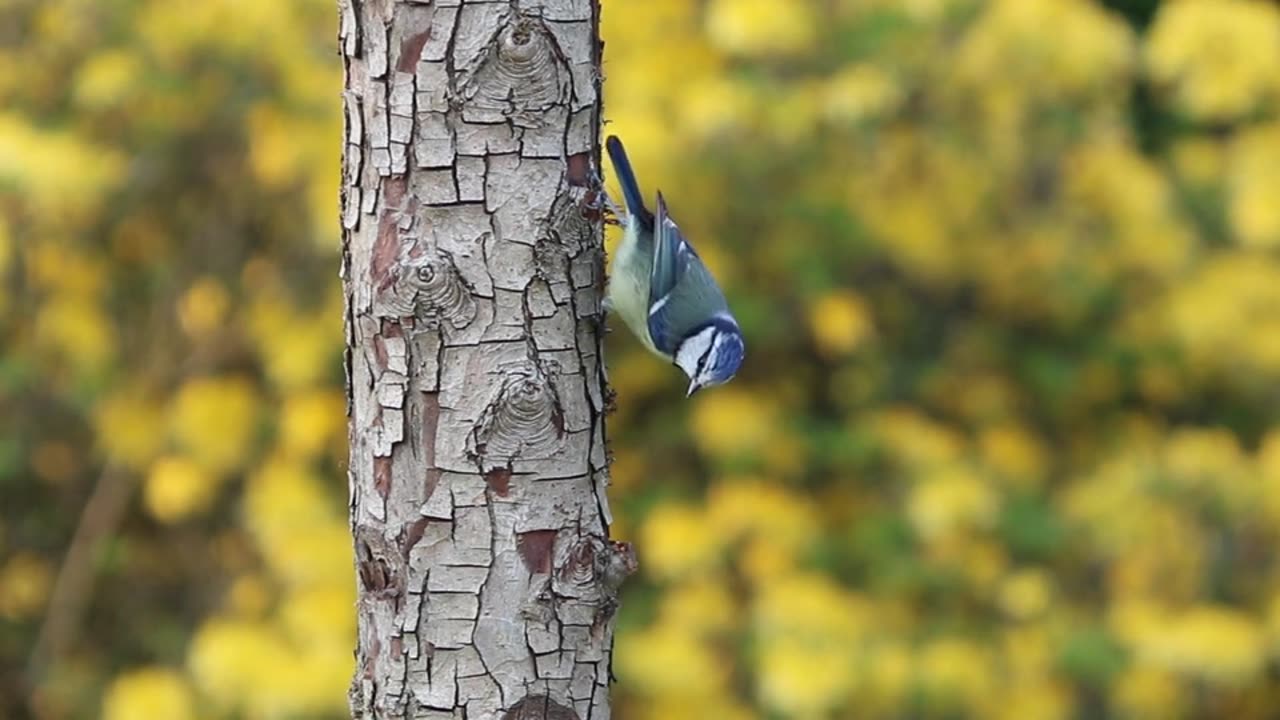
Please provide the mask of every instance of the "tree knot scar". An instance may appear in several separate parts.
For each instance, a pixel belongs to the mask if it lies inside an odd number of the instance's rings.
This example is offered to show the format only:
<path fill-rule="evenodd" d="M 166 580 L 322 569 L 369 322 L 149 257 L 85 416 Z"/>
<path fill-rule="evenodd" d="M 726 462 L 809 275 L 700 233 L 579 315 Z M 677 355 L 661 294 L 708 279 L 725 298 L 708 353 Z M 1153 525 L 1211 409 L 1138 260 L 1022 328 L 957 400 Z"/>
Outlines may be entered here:
<path fill-rule="evenodd" d="M 377 599 L 389 599 L 398 601 L 403 592 L 403 581 L 402 562 L 396 552 L 376 529 L 365 526 L 358 526 L 355 531 L 355 552 L 358 575 L 363 589 L 368 596 Z"/>
<path fill-rule="evenodd" d="M 497 396 L 484 410 L 469 439 L 471 455 L 479 459 L 481 472 L 486 473 L 495 468 L 511 468 L 515 459 L 546 459 L 562 449 L 564 442 L 564 415 L 555 385 L 537 362 L 525 360 L 505 368 L 505 378 Z"/>
<path fill-rule="evenodd" d="M 491 120 L 509 119 L 521 127 L 541 127 L 543 111 L 567 102 L 571 97 L 572 77 L 564 55 L 554 37 L 539 18 L 528 15 L 519 15 L 508 21 L 477 59 L 474 69 L 466 75 L 459 88 L 460 97 L 472 110 L 489 111 L 495 115 Z"/>
<path fill-rule="evenodd" d="M 469 325 L 477 315 L 477 307 L 470 288 L 460 274 L 450 255 L 439 249 L 431 248 L 413 258 L 403 254 L 393 272 L 393 281 L 375 299 L 375 314 L 388 317 L 414 317 L 417 321 L 417 329 L 463 328 Z"/>
<path fill-rule="evenodd" d="M 530 695 L 521 699 L 501 716 L 501 720 L 580 720 L 580 717 L 574 709 L 558 702 L 547 695 Z"/>

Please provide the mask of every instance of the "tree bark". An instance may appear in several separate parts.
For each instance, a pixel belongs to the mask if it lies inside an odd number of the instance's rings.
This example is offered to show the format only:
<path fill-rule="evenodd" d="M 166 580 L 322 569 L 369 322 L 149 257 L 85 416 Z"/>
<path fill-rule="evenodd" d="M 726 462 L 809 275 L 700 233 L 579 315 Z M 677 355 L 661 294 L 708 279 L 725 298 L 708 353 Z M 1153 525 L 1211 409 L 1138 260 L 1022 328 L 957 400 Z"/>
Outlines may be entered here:
<path fill-rule="evenodd" d="M 350 506 L 358 579 L 358 644 L 350 700 L 354 718 L 608 718 L 612 626 L 619 582 L 635 568 L 631 547 L 609 541 L 604 417 L 607 399 L 600 338 L 603 256 L 598 194 L 600 45 L 597 0 L 473 1 L 342 0 L 340 40 L 346 69 L 346 122 L 342 209 L 350 430 Z"/>

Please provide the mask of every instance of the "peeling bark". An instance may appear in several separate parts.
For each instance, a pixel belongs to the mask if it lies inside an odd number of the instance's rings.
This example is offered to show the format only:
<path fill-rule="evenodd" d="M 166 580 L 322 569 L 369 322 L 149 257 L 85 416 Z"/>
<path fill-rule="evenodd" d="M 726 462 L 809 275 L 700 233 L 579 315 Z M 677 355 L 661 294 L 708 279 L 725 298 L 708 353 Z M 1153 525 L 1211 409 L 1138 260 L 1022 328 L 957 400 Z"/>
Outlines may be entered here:
<path fill-rule="evenodd" d="M 631 547 L 610 541 L 604 418 L 609 397 L 601 353 L 602 229 L 595 172 L 600 124 L 598 9 L 596 0 L 532 0 L 516 3 L 469 0 L 342 0 L 340 40 L 346 71 L 342 210 L 350 431 L 350 508 L 358 577 L 358 666 L 350 689 L 351 713 L 358 718 L 547 718 L 580 720 L 608 718 L 612 625 L 619 583 L 636 567 Z"/>

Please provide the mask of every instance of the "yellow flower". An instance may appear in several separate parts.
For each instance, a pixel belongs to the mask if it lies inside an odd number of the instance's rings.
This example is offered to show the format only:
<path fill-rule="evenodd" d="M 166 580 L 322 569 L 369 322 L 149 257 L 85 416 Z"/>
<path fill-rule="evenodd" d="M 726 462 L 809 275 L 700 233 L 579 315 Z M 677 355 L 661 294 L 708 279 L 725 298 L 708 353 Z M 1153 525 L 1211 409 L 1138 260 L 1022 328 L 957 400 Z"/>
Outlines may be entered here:
<path fill-rule="evenodd" d="M 178 304 L 178 315 L 183 330 L 192 338 L 200 338 L 219 328 L 225 319 L 230 303 L 230 297 L 224 286 L 215 278 L 205 276 L 192 284 L 181 297 Z"/>
<path fill-rule="evenodd" d="M 0 568 L 0 617 L 15 622 L 26 619 L 43 610 L 53 581 L 52 570 L 46 561 L 38 556 L 27 552 L 19 552 L 12 555 Z"/>
<path fill-rule="evenodd" d="M 861 653 L 860 645 L 873 620 L 872 608 L 865 600 L 845 591 L 824 576 L 813 574 L 781 578 L 761 588 L 753 615 L 760 646 L 760 694 L 767 705 L 790 716 L 809 716 L 822 713 L 838 705 L 853 688 L 856 680 L 856 663 Z"/>
<path fill-rule="evenodd" d="M 852 64 L 843 68 L 829 79 L 823 93 L 823 106 L 826 117 L 833 122 L 854 123 L 891 113 L 899 106 L 902 100 L 902 92 L 893 79 L 881 69 L 869 64 Z"/>
<path fill-rule="evenodd" d="M 811 305 L 809 311 L 809 325 L 818 347 L 826 356 L 839 357 L 851 353 L 866 341 L 874 333 L 871 315 L 865 303 L 858 294 L 847 290 L 839 290 L 823 296 Z"/>
<path fill-rule="evenodd" d="M 1045 471 L 1047 462 L 1046 450 L 1037 438 L 1018 425 L 995 425 L 984 429 L 979 438 L 979 444 L 985 464 L 1001 475 L 1014 480 L 1017 485 L 1032 486 L 1039 484 Z"/>
<path fill-rule="evenodd" d="M 907 513 L 917 533 L 927 541 L 940 541 L 965 528 L 988 528 L 995 520 L 999 505 L 999 496 L 981 477 L 962 467 L 950 467 L 936 472 L 914 486 L 908 499 Z"/>
<path fill-rule="evenodd" d="M 325 450 L 345 447 L 346 414 L 345 399 L 339 391 L 326 389 L 296 392 L 286 397 L 280 416 L 280 428 L 281 444 L 285 450 L 304 456 L 310 456 Z"/>
<path fill-rule="evenodd" d="M 763 453 L 769 443 L 776 441 L 777 428 L 773 409 L 761 395 L 728 384 L 695 397 L 691 420 L 693 439 L 704 453 L 717 457 L 730 457 Z"/>
<path fill-rule="evenodd" d="M 910 467 L 926 467 L 951 461 L 957 458 L 964 448 L 964 439 L 953 430 L 922 415 L 917 410 L 903 407 L 883 410 L 873 418 L 873 428 L 889 455 Z"/>
<path fill-rule="evenodd" d="M 161 457 L 154 462 L 147 476 L 144 488 L 144 501 L 149 513 L 161 522 L 175 523 L 208 509 L 215 498 L 219 485 L 218 480 L 189 458 L 178 456 Z"/>
<path fill-rule="evenodd" d="M 1052 596 L 1049 576 L 1043 570 L 1023 570 L 1012 574 L 1003 581 L 999 589 L 998 604 L 1004 612 L 1015 619 L 1026 620 L 1039 615 L 1048 608 Z"/>
<path fill-rule="evenodd" d="M 1240 686 L 1257 679 L 1267 659 L 1266 636 L 1259 622 L 1239 611 L 1224 607 L 1204 605 L 1176 614 L 1161 613 L 1158 609 L 1144 609 L 1138 604 L 1124 614 L 1117 614 L 1117 620 L 1127 631 L 1122 636 L 1131 646 L 1137 657 L 1143 663 L 1196 677 L 1213 684 Z"/>
<path fill-rule="evenodd" d="M 75 79 L 73 95 L 78 105 L 84 108 L 95 109 L 119 106 L 128 100 L 141 77 L 142 69 L 139 57 L 132 50 L 114 49 L 92 55 L 81 67 Z"/>
<path fill-rule="evenodd" d="M 678 106 L 683 117 L 682 125 L 691 136 L 698 139 L 707 139 L 722 133 L 740 128 L 751 118 L 756 110 L 756 99 L 744 84 L 734 79 L 716 75 L 712 75 L 698 81 L 681 84 Z"/>
<path fill-rule="evenodd" d="M 196 632 L 189 646 L 187 660 L 187 667 L 198 687 L 219 706 L 235 707 L 243 701 L 243 697 L 263 685 L 264 679 L 293 662 L 281 636 L 267 624 L 214 618 L 204 622 Z"/>
<path fill-rule="evenodd" d="M 655 696 L 700 697 L 715 693 L 724 685 L 729 665 L 711 647 L 685 628 L 669 623 L 660 623 L 643 630 L 620 633 L 615 649 L 619 670 L 641 691 Z"/>
<path fill-rule="evenodd" d="M 784 487 L 747 477 L 727 477 L 709 489 L 707 504 L 707 522 L 728 543 L 747 533 L 752 533 L 767 540 L 770 544 L 792 549 L 803 548 L 814 540 L 818 525 L 816 510 L 808 500 Z"/>
<path fill-rule="evenodd" d="M 1185 682 L 1170 672 L 1146 665 L 1137 665 L 1122 673 L 1113 684 L 1111 691 L 1111 705 L 1125 717 L 1146 718 L 1153 720 L 1173 720 L 1184 716 L 1182 711 L 1185 707 Z"/>
<path fill-rule="evenodd" d="M 683 628 L 687 632 L 699 635 L 713 635 L 730 630 L 735 626 L 738 609 L 724 582 L 705 577 L 691 578 L 668 589 L 662 597 L 660 615 L 662 622 Z"/>
<path fill-rule="evenodd" d="M 641 545 L 637 551 L 642 560 L 641 567 L 659 578 L 674 578 L 699 570 L 705 570 L 716 562 L 722 549 L 723 540 L 709 524 L 704 514 L 688 506 L 673 504 L 663 504 L 650 511 L 641 529 Z"/>
<path fill-rule="evenodd" d="M 276 457 L 266 461 L 249 479 L 243 502 L 245 522 L 267 564 L 279 578 L 292 585 L 304 585 L 317 583 L 336 584 L 349 580 L 352 546 L 347 526 L 324 491 L 319 479 L 300 462 L 284 457 Z"/>
<path fill-rule="evenodd" d="M 63 356 L 76 367 L 88 371 L 98 369 L 113 357 L 115 350 L 115 340 L 111 320 L 103 311 L 100 305 L 87 299 L 58 295 L 42 305 L 35 317 L 35 334 L 38 341 Z"/>
<path fill-rule="evenodd" d="M 942 708 L 971 708 L 983 701 L 992 693 L 995 675 L 992 660 L 989 653 L 977 644 L 960 638 L 944 638 L 931 643 L 921 650 L 918 657 L 917 677 L 922 689 L 931 702 Z"/>
<path fill-rule="evenodd" d="M 795 54 L 811 48 L 815 35 L 815 24 L 810 7 L 807 3 L 784 0 L 712 0 L 707 10 L 707 34 L 713 45 L 729 53 L 749 55 Z"/>
<path fill-rule="evenodd" d="M 288 116 L 270 104 L 260 103 L 249 112 L 250 165 L 256 177 L 267 187 L 279 188 L 294 180 L 301 168 L 304 148 L 300 145 L 297 130 L 298 120 Z"/>
<path fill-rule="evenodd" d="M 1126 77 L 1131 67 L 1134 45 L 1133 34 L 1123 21 L 1086 0 L 993 0 L 971 27 L 962 44 L 955 62 L 965 86 L 1009 85 L 1034 96 L 1050 98 L 1065 92 L 1080 92 L 1107 87 Z"/>
<path fill-rule="evenodd" d="M 1145 52 L 1148 71 L 1157 82 L 1171 87 L 1178 106 L 1200 119 L 1209 120 L 1228 120 L 1246 113 L 1277 91 L 1280 74 L 1280 13 L 1273 4 L 1249 0 L 1188 0 L 1162 4 L 1149 33 Z"/>
<path fill-rule="evenodd" d="M 234 580 L 227 592 L 224 604 L 230 614 L 247 619 L 260 618 L 268 608 L 272 600 L 272 593 L 267 580 L 260 575 L 251 573 L 242 575 Z"/>
<path fill-rule="evenodd" d="M 355 634 L 355 604 L 354 589 L 350 582 L 335 585 L 298 589 L 293 590 L 284 598 L 280 612 L 284 627 L 292 643 L 306 653 L 337 647 L 339 650 L 348 649 Z"/>
<path fill-rule="evenodd" d="M 94 410 L 94 424 L 97 441 L 109 461 L 136 470 L 144 469 L 161 450 L 164 443 L 164 415 L 160 406 L 148 398 L 141 389 L 119 389 L 98 403 Z"/>
<path fill-rule="evenodd" d="M 151 720 L 162 718 L 169 720 L 193 720 L 196 716 L 194 698 L 186 680 L 178 673 L 170 669 L 158 667 L 149 667 L 126 672 L 116 677 L 108 688 L 103 701 L 102 720 Z"/>
<path fill-rule="evenodd" d="M 1072 697 L 1068 689 L 1062 685 L 1046 680 L 1038 680 L 1032 682 L 1013 685 L 1006 692 L 994 694 L 987 702 L 990 712 L 982 716 L 1000 720 L 1023 720 L 1033 718 L 1037 720 L 1065 720 L 1074 717 Z"/>
<path fill-rule="evenodd" d="M 179 390 L 170 407 L 170 430 L 177 443 L 189 452 L 192 458 L 211 473 L 225 473 L 242 467 L 247 461 L 257 429 L 258 401 L 253 385 L 246 379 L 238 377 L 207 377 L 189 380 Z"/>
<path fill-rule="evenodd" d="M 1280 246 L 1280 205 L 1274 201 L 1280 194 L 1280 124 L 1274 124 L 1241 133 L 1232 144 L 1228 177 L 1229 201 L 1228 212 L 1232 227 L 1239 241 L 1246 246 L 1273 248 Z"/>

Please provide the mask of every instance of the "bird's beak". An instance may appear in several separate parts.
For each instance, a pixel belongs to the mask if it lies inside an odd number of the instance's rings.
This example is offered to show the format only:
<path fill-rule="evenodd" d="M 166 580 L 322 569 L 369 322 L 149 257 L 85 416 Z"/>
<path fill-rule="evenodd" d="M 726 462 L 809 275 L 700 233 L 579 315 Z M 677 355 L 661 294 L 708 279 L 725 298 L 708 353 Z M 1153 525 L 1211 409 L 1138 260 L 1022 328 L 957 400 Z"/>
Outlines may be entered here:
<path fill-rule="evenodd" d="M 687 393 L 686 398 L 691 397 L 699 390 L 703 387 L 696 379 L 691 381 Z"/>

